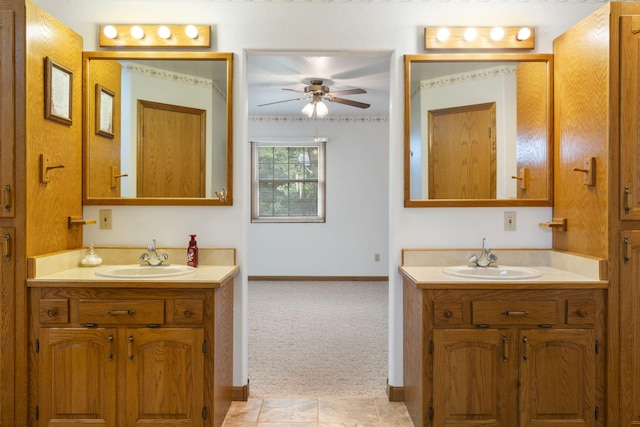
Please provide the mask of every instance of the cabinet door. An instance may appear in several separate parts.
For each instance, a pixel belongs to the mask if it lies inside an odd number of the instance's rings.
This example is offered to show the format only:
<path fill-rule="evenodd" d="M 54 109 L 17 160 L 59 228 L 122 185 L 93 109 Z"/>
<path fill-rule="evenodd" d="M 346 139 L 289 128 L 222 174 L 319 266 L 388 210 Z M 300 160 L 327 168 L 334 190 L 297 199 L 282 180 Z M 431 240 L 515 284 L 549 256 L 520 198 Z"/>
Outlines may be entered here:
<path fill-rule="evenodd" d="M 14 104 L 15 100 L 14 77 L 14 11 L 4 10 L 0 12 L 0 217 L 15 217 L 14 200 L 15 189 L 14 180 L 14 167 L 15 139 Z"/>
<path fill-rule="evenodd" d="M 39 412 L 40 426 L 55 427 L 68 427 L 74 425 L 87 425 L 105 427 L 116 427 L 116 377 L 117 373 L 116 350 L 116 331 L 108 329 L 54 329 L 42 328 L 39 334 L 40 347 L 39 352 Z"/>
<path fill-rule="evenodd" d="M 203 350 L 204 330 L 200 328 L 184 328 L 146 329 L 127 329 L 125 338 L 127 347 L 126 376 L 126 391 L 127 395 L 126 422 L 127 427 L 158 425 L 169 427 L 202 426 L 204 408 L 203 399 L 204 355 Z"/>
<path fill-rule="evenodd" d="M 511 336 L 512 332 L 505 329 L 474 330 L 434 329 L 433 426 L 461 427 L 470 425 L 479 426 L 513 427 L 517 423 L 514 404 L 517 387 L 515 380 L 515 363 L 511 358 L 516 348 Z"/>
<path fill-rule="evenodd" d="M 638 100 L 640 93 L 640 76 L 638 65 L 640 58 L 640 34 L 636 30 L 640 24 L 640 16 L 636 15 L 620 17 L 621 28 L 620 33 L 620 90 L 620 137 L 621 193 L 621 205 L 620 214 L 622 220 L 640 220 L 640 169 L 638 160 L 640 153 L 638 122 L 640 111 Z"/>
<path fill-rule="evenodd" d="M 15 323 L 15 263 L 14 246 L 15 229 L 6 227 L 0 227 L 0 240 L 4 247 L 0 253 L 0 327 L 2 343 L 0 347 L 0 383 L 2 387 L 2 393 L 0 393 L 0 427 L 14 426 L 13 418 L 15 359 L 15 349 L 14 345 L 15 339 L 14 327 Z"/>
<path fill-rule="evenodd" d="M 520 427 L 588 427 L 595 426 L 596 402 L 596 354 L 595 331 L 591 329 L 531 329 L 520 331 L 521 354 L 520 375 Z"/>
<path fill-rule="evenodd" d="M 620 332 L 620 364 L 621 370 L 620 381 L 620 394 L 621 408 L 620 427 L 638 426 L 640 419 L 640 356 L 640 313 L 640 230 L 624 231 L 622 237 L 624 245 L 624 262 L 620 264 Z"/>

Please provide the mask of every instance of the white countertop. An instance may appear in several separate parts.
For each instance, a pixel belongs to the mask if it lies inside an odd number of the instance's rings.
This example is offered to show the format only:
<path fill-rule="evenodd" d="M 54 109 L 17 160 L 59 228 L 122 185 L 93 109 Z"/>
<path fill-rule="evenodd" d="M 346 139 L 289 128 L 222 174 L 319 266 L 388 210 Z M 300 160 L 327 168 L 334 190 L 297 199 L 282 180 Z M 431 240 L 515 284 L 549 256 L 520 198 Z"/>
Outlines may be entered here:
<path fill-rule="evenodd" d="M 238 274 L 240 269 L 235 263 L 235 249 L 222 249 L 204 248 L 200 249 L 201 262 L 194 272 L 176 276 L 152 277 L 148 278 L 112 277 L 97 276 L 95 272 L 116 266 L 141 265 L 130 262 L 136 259 L 144 249 L 138 248 L 106 247 L 100 247 L 95 250 L 105 261 L 101 266 L 80 266 L 80 260 L 86 253 L 86 248 L 72 250 L 30 258 L 28 262 L 29 277 L 26 284 L 30 287 L 52 287 L 56 286 L 77 287 L 85 286 L 98 287 L 112 287 L 125 286 L 129 288 L 173 288 L 178 287 L 201 288 L 214 288 L 219 287 Z M 164 250 L 172 255 L 167 264 L 182 265 L 186 248 L 170 248 Z M 180 260 L 172 263 L 171 260 Z"/>
<path fill-rule="evenodd" d="M 539 271 L 543 275 L 529 279 L 484 279 L 460 277 L 445 273 L 444 268 L 454 265 L 461 265 L 460 260 L 465 260 L 473 250 L 467 249 L 403 249 L 403 265 L 398 268 L 401 275 L 415 284 L 420 289 L 535 289 L 583 288 L 604 289 L 608 288 L 606 260 L 558 251 L 539 249 L 498 249 L 493 251 L 498 257 L 497 267 L 514 266 L 525 267 Z"/>
<path fill-rule="evenodd" d="M 198 266 L 193 273 L 176 276 L 145 278 L 126 278 L 104 277 L 96 275 L 96 272 L 114 266 L 110 265 L 104 265 L 97 267 L 77 267 L 63 270 L 35 278 L 27 279 L 28 287 L 61 286 L 99 286 L 112 287 L 120 282 L 128 287 L 161 287 L 207 287 L 218 287 L 239 272 L 239 266 Z"/>
<path fill-rule="evenodd" d="M 542 276 L 530 279 L 475 279 L 455 276 L 445 273 L 443 266 L 402 266 L 398 268 L 402 275 L 413 282 L 420 288 L 442 289 L 451 287 L 476 289 L 491 288 L 539 288 L 572 288 L 576 287 L 583 288 L 608 288 L 608 281 L 600 280 L 556 268 L 545 266 L 529 266 L 527 267 L 541 272 Z"/>

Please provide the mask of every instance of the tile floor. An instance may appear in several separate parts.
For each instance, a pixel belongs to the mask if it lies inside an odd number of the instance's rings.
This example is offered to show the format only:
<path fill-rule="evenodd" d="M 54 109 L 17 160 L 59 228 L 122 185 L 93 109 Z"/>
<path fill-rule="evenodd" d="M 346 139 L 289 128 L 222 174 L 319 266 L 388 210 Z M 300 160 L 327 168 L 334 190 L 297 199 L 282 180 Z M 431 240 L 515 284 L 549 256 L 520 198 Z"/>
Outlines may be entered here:
<path fill-rule="evenodd" d="M 249 398 L 248 402 L 233 402 L 222 427 L 342 427 L 414 427 L 403 402 L 390 402 L 384 398 L 373 399 L 293 398 Z"/>

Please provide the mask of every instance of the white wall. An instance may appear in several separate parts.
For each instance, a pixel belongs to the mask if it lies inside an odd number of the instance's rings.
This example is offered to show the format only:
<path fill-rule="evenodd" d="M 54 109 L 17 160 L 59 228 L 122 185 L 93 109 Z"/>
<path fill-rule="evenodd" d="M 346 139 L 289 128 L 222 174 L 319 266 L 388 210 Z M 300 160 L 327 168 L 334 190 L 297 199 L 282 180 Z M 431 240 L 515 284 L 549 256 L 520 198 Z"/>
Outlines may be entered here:
<path fill-rule="evenodd" d="M 318 136 L 328 138 L 326 145 L 326 223 L 291 224 L 251 223 L 248 229 L 248 259 L 247 272 L 251 276 L 388 276 L 388 169 L 389 133 L 387 120 L 326 119 L 317 121 L 260 118 L 249 120 L 249 137 L 293 137 L 312 138 L 317 125 Z M 380 262 L 374 262 L 375 253 L 380 254 Z"/>
<path fill-rule="evenodd" d="M 536 52 L 552 52 L 552 39 L 602 5 L 600 1 L 589 0 L 581 1 L 463 1 L 433 2 L 426 0 L 366 0 L 220 1 L 184 0 L 179 2 L 152 0 L 33 0 L 83 36 L 85 50 L 98 50 L 97 27 L 99 23 L 206 23 L 213 27 L 213 50 L 235 52 L 234 94 L 234 205 L 230 207 L 113 207 L 114 230 L 101 232 L 96 227 L 85 227 L 85 243 L 133 245 L 146 245 L 154 236 L 162 246 L 186 245 L 188 233 L 197 233 L 199 245 L 236 247 L 242 272 L 236 287 L 236 308 L 234 360 L 234 384 L 247 384 L 247 295 L 246 276 L 251 267 L 249 263 L 250 243 L 249 234 L 254 232 L 249 220 L 250 184 L 246 79 L 246 50 L 351 51 L 371 50 L 392 52 L 388 166 L 389 172 L 389 228 L 380 232 L 388 235 L 389 309 L 389 383 L 395 386 L 402 385 L 402 283 L 396 267 L 401 263 L 401 249 L 407 247 L 477 247 L 484 236 L 492 247 L 551 247 L 551 232 L 538 228 L 537 223 L 551 219 L 551 208 L 517 208 L 517 232 L 502 232 L 502 208 L 444 209 L 403 209 L 403 54 L 424 53 L 423 27 L 437 25 L 531 25 L 536 27 Z M 87 206 L 84 211 L 85 218 L 96 218 L 99 206 Z M 333 140 L 339 135 L 325 135 Z"/>

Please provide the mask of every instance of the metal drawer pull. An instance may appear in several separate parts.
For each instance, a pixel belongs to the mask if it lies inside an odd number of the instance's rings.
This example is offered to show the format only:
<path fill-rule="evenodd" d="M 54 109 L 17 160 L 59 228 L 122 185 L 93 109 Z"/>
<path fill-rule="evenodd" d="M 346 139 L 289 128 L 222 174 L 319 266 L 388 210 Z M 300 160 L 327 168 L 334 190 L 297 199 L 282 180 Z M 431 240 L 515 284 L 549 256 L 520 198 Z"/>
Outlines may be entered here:
<path fill-rule="evenodd" d="M 112 316 L 119 315 L 135 315 L 136 313 L 136 311 L 132 309 L 128 309 L 130 310 L 108 310 L 108 312 L 107 313 Z"/>
<path fill-rule="evenodd" d="M 582 318 L 586 318 L 588 316 L 588 312 L 585 310 L 579 310 L 577 314 L 578 314 L 578 316 Z"/>
<path fill-rule="evenodd" d="M 509 341 L 507 336 L 505 335 L 502 336 L 503 348 L 503 362 L 505 362 L 509 359 L 508 348 Z"/>
<path fill-rule="evenodd" d="M 530 312 L 526 311 L 508 311 L 504 310 L 506 311 L 502 311 L 501 314 L 507 316 L 528 316 Z"/>
<path fill-rule="evenodd" d="M 53 317 L 57 314 L 55 310 L 51 309 L 50 308 L 47 312 L 47 316 L 49 317 Z"/>
<path fill-rule="evenodd" d="M 447 310 L 447 311 L 444 312 L 444 316 L 447 318 L 451 318 L 453 317 L 453 313 L 452 312 Z"/>
<path fill-rule="evenodd" d="M 191 318 L 192 316 L 192 312 L 188 310 L 186 310 L 185 312 L 184 310 L 183 316 L 187 318 Z"/>

